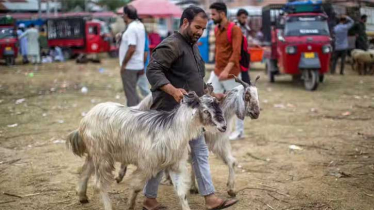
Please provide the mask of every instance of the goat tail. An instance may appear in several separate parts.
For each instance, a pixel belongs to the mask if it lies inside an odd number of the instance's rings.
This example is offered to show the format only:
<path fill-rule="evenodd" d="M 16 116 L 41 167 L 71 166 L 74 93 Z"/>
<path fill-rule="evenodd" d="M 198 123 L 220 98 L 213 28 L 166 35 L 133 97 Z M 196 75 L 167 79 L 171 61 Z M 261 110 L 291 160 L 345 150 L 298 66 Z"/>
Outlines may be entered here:
<path fill-rule="evenodd" d="M 68 135 L 66 143 L 67 148 L 71 149 L 74 154 L 80 157 L 82 157 L 86 152 L 87 154 L 87 149 L 85 144 L 83 140 L 81 134 L 80 136 L 79 130 L 75 130 Z"/>

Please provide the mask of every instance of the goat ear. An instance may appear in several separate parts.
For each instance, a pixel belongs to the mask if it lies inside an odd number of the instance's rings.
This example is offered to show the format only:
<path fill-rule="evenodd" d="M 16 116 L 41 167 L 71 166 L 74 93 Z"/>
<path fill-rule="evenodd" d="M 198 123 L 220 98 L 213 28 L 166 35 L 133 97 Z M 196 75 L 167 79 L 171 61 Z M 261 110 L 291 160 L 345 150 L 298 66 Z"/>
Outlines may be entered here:
<path fill-rule="evenodd" d="M 204 90 L 205 94 L 211 95 L 213 93 L 214 89 L 212 85 L 212 83 L 207 83 L 207 87 L 205 91 Z"/>

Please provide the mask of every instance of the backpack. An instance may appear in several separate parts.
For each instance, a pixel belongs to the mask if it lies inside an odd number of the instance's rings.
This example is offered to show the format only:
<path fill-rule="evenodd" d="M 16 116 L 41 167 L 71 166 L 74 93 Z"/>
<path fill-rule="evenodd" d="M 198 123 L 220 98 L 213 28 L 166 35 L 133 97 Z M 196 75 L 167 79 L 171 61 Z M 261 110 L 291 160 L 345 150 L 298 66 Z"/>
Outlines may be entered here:
<path fill-rule="evenodd" d="M 243 34 L 242 38 L 241 49 L 240 58 L 240 62 L 239 62 L 241 70 L 241 71 L 245 72 L 248 71 L 250 63 L 250 56 L 248 48 L 248 43 L 247 39 Z M 229 22 L 227 30 L 228 40 L 231 45 L 232 42 L 232 34 L 233 26 L 236 25 L 232 22 Z M 216 28 L 215 26 L 215 33 L 217 33 L 218 29 L 218 25 Z"/>

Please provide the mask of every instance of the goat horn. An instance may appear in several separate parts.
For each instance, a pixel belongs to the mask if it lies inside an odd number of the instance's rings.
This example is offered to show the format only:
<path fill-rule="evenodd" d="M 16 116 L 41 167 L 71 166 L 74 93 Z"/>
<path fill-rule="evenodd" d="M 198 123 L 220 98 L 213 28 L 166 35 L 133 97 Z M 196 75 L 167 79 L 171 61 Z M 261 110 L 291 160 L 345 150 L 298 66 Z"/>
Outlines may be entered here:
<path fill-rule="evenodd" d="M 255 81 L 254 82 L 254 86 L 255 86 L 257 82 L 260 78 L 260 75 L 257 75 Z"/>
<path fill-rule="evenodd" d="M 243 88 L 249 87 L 247 86 L 252 84 L 248 84 L 243 81 L 239 78 L 232 74 L 229 75 L 234 77 L 236 82 L 241 84 L 245 87 Z"/>

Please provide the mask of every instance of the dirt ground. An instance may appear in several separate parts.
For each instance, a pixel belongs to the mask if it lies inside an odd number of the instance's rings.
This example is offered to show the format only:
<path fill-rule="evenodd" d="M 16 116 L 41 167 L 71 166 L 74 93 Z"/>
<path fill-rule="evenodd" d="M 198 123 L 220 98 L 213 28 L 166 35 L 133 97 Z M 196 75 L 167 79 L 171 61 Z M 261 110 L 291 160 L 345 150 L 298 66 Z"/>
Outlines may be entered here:
<path fill-rule="evenodd" d="M 250 75 L 260 74 L 262 77 L 258 84 L 262 112 L 258 120 L 246 119 L 246 138 L 232 143 L 234 153 L 239 163 L 236 180 L 238 193 L 237 197 L 240 201 L 232 210 L 276 209 L 367 210 L 374 209 L 374 78 L 370 76 L 360 76 L 348 70 L 346 76 L 334 75 L 327 75 L 326 80 L 316 92 L 306 92 L 302 85 L 293 83 L 289 76 L 277 77 L 276 84 L 269 84 L 262 70 L 255 70 Z M 111 101 L 125 103 L 117 60 L 106 59 L 100 64 L 77 65 L 72 62 L 60 64 L 47 64 L 35 67 L 31 65 L 8 67 L 0 65 L 0 210 L 21 210 L 30 209 L 47 210 L 74 209 L 78 210 L 103 209 L 100 196 L 95 193 L 91 183 L 88 189 L 90 203 L 83 205 L 79 203 L 75 191 L 78 173 L 83 160 L 75 156 L 65 148 L 64 139 L 69 132 L 76 128 L 83 115 L 97 103 Z M 226 197 L 226 182 L 229 169 L 212 153 L 210 160 L 212 175 L 217 192 L 221 197 Z M 132 180 L 127 180 L 119 184 L 113 183 L 110 195 L 115 209 L 125 209 L 129 191 L 126 183 Z M 171 186 L 162 185 L 159 192 L 159 201 L 172 209 L 180 209 L 177 198 Z M 188 198 L 192 209 L 205 209 L 202 197 L 190 194 Z M 142 195 L 138 197 L 136 209 L 141 210 Z M 87 87 L 88 93 L 81 93 L 82 87 Z"/>

